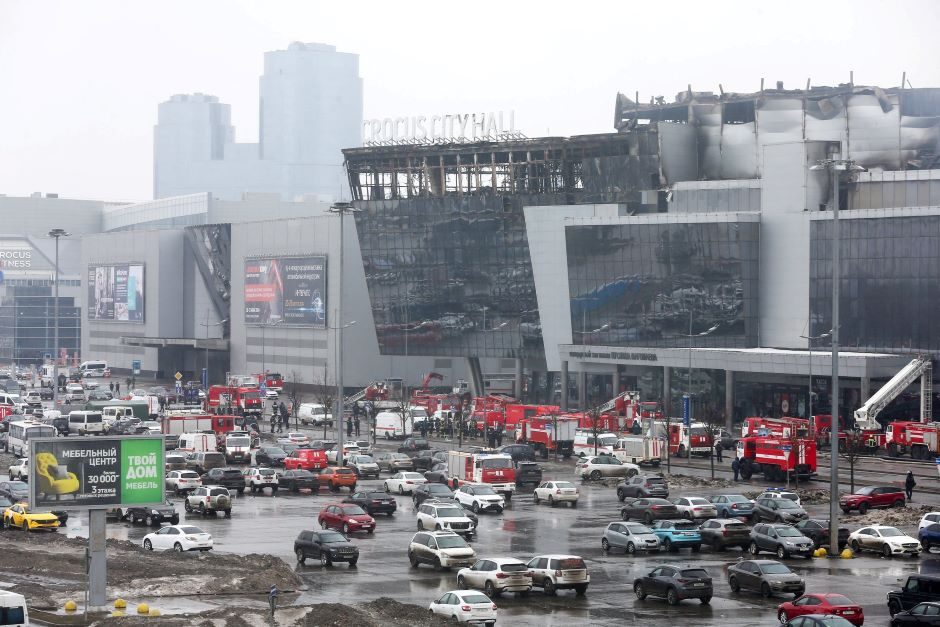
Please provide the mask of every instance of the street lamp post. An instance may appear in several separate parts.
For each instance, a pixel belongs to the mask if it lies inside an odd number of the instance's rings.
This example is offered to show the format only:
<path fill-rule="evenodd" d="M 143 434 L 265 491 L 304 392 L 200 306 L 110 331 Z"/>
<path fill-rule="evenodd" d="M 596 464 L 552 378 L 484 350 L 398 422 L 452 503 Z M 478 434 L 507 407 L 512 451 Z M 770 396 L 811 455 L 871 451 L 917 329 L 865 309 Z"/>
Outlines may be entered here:
<path fill-rule="evenodd" d="M 690 305 L 689 312 L 689 334 L 677 334 L 689 339 L 688 353 L 688 372 L 687 387 L 688 409 L 688 418 L 690 425 L 692 420 L 692 410 L 693 406 L 692 399 L 693 395 L 692 390 L 692 360 L 693 338 L 698 337 L 706 336 L 718 329 L 719 324 L 716 324 L 704 331 L 697 333 L 693 333 L 693 322 L 692 309 Z M 669 438 L 667 421 L 667 472 L 670 466 Z M 708 456 L 711 461 L 711 472 L 713 478 L 714 476 L 714 458 L 713 453 Z"/>
<path fill-rule="evenodd" d="M 811 421 L 812 419 L 812 407 L 813 385 L 813 376 L 812 361 L 813 357 L 812 342 L 829 337 L 831 335 L 831 331 L 817 336 L 806 335 L 808 336 L 801 335 L 800 337 L 807 340 L 809 356 L 809 381 L 808 392 L 809 390 L 808 404 L 807 419 Z"/>
<path fill-rule="evenodd" d="M 336 370 L 336 409 L 335 413 L 340 426 L 337 446 L 337 466 L 345 466 L 345 460 L 343 452 L 344 448 L 343 416 L 344 405 L 343 390 L 343 373 L 342 360 L 343 326 L 341 322 L 337 325 L 336 341 L 337 345 Z M 338 321 L 342 321 L 343 317 L 342 300 L 342 290 L 344 278 L 344 228 L 345 216 L 359 211 L 350 202 L 335 202 L 328 211 L 339 216 L 339 277 L 337 282 L 338 286 L 336 294 L 337 303 L 335 309 Z"/>
<path fill-rule="evenodd" d="M 53 368 L 53 407 L 58 409 L 58 391 L 59 387 L 58 376 L 59 350 L 59 239 L 62 237 L 67 237 L 71 234 L 63 229 L 57 228 L 49 231 L 48 236 L 55 239 L 55 257 L 54 280 L 54 329 Z"/>

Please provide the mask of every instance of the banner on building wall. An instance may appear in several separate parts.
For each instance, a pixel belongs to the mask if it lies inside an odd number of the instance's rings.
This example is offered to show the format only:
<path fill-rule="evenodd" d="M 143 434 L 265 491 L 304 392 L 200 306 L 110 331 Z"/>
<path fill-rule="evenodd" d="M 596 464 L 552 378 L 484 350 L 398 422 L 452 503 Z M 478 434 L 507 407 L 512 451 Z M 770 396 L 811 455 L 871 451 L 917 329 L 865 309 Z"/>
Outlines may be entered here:
<path fill-rule="evenodd" d="M 144 264 L 122 264 L 120 265 L 90 265 L 88 269 L 88 319 L 93 320 L 144 323 Z"/>
<path fill-rule="evenodd" d="M 301 257 L 267 257 L 246 259 L 244 272 L 245 282 L 244 298 L 245 302 L 245 323 L 251 325 L 268 325 L 275 324 L 312 326 L 326 328 L 326 256 L 305 256 Z"/>

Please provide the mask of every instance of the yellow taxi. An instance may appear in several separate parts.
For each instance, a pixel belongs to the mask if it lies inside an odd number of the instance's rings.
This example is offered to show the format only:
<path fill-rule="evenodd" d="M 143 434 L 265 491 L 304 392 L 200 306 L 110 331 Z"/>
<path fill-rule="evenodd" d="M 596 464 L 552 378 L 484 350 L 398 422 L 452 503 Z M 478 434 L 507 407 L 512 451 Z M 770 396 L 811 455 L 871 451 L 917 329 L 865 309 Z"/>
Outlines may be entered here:
<path fill-rule="evenodd" d="M 41 529 L 48 529 L 57 530 L 60 525 L 59 517 L 51 513 L 42 513 L 30 512 L 27 504 L 23 503 L 19 503 L 11 506 L 4 511 L 3 516 L 3 525 L 7 528 L 18 528 L 27 531 Z"/>

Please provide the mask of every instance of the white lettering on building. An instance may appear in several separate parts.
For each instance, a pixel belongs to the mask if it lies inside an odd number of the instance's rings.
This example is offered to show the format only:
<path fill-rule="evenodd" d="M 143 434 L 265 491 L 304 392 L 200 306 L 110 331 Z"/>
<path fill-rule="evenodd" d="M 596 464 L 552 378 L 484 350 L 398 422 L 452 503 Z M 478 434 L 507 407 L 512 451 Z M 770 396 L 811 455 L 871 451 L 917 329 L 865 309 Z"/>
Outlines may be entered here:
<path fill-rule="evenodd" d="M 492 138 L 504 133 L 515 133 L 514 111 L 499 112 L 448 114 L 441 115 L 402 117 L 366 120 L 361 124 L 364 143 L 406 140 L 421 142 L 443 139 L 481 139 Z"/>

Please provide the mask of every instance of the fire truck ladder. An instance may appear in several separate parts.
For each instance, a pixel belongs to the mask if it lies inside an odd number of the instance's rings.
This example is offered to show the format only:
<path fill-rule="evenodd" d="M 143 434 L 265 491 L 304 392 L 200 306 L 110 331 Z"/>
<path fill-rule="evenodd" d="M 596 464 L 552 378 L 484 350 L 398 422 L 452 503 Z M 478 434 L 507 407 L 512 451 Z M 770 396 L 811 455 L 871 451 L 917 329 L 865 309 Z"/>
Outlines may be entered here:
<path fill-rule="evenodd" d="M 639 392 L 635 391 L 626 391 L 603 404 L 589 411 L 601 414 L 613 410 L 616 406 L 617 402 L 622 399 L 629 399 L 637 401 L 639 400 Z"/>
<path fill-rule="evenodd" d="M 876 421 L 876 417 L 886 406 L 919 378 L 921 379 L 921 422 L 930 422 L 932 418 L 932 363 L 930 357 L 916 357 L 880 389 L 860 408 L 854 412 L 857 428 L 879 430 L 880 426 Z"/>

